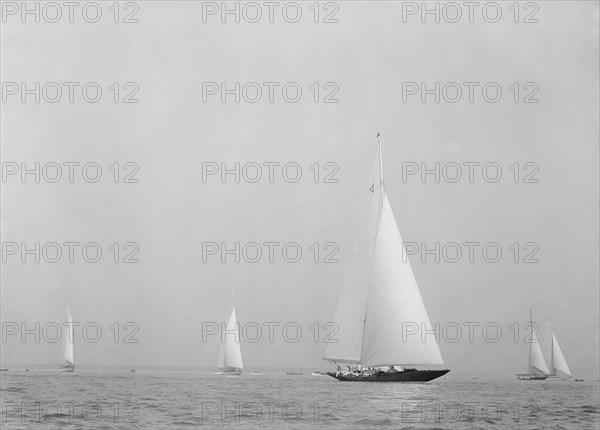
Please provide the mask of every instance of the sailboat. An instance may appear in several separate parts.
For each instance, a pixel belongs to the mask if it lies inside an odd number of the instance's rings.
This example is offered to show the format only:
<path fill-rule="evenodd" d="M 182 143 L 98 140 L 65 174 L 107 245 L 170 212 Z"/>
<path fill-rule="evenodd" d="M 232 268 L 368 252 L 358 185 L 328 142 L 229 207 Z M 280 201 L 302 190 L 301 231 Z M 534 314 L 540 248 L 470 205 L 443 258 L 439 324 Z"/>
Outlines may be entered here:
<path fill-rule="evenodd" d="M 431 335 L 422 340 L 420 333 L 412 336 L 403 336 L 404 323 L 416 324 L 420 330 L 428 330 L 431 334 L 431 324 L 409 261 L 404 255 L 403 242 L 389 201 L 384 188 L 382 144 L 378 133 L 379 181 L 374 182 L 370 189 L 369 203 L 362 209 L 366 211 L 353 256 L 355 265 L 350 262 L 338 304 L 335 320 L 338 328 L 337 343 L 329 343 L 324 358 L 337 366 L 337 372 L 327 372 L 328 375 L 342 381 L 389 382 L 426 382 L 445 375 L 450 370 L 418 370 L 412 366 L 445 366 L 437 343 Z M 344 371 L 339 363 L 347 365 Z"/>
<path fill-rule="evenodd" d="M 286 371 L 286 375 L 293 375 L 298 376 L 303 375 L 303 372 L 296 370 L 290 365 L 290 366 L 289 370 Z"/>
<path fill-rule="evenodd" d="M 531 337 L 529 351 L 529 355 L 527 373 L 523 374 L 517 374 L 518 379 L 523 380 L 544 380 L 548 378 L 549 371 L 545 362 L 540 344 L 533 327 L 532 315 L 530 310 L 530 317 Z"/>
<path fill-rule="evenodd" d="M 66 324 L 67 330 L 65 336 L 63 348 L 63 362 L 60 366 L 59 371 L 64 372 L 74 372 L 74 335 L 73 320 L 69 301 L 67 308 L 66 315 Z"/>
<path fill-rule="evenodd" d="M 243 372 L 243 365 L 240 344 L 239 329 L 236 317 L 234 298 L 234 292 L 232 288 L 231 303 L 231 307 L 228 313 L 228 318 L 226 326 L 225 341 L 221 343 L 217 366 L 221 370 L 219 374 L 228 375 L 241 375 Z"/>
<path fill-rule="evenodd" d="M 550 368 L 549 377 L 553 379 L 567 379 L 572 377 L 572 375 L 555 335 L 552 330 L 551 339 L 551 353 Z"/>

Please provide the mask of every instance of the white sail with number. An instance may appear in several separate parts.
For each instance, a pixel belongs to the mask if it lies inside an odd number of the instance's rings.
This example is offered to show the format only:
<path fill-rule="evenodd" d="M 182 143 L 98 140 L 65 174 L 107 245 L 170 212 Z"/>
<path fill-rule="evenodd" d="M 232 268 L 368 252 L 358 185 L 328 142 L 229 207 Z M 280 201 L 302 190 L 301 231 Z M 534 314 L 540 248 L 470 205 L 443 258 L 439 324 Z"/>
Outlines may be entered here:
<path fill-rule="evenodd" d="M 365 311 L 368 298 L 371 260 L 372 260 L 379 213 L 379 201 L 380 197 L 379 188 L 376 184 L 376 176 L 378 176 L 378 168 L 377 163 L 373 163 L 368 184 L 373 183 L 370 192 L 365 192 L 361 203 L 358 223 L 364 228 L 357 229 L 356 236 L 352 249 L 337 307 L 334 321 L 338 330 L 335 336 L 336 342 L 327 343 L 327 347 L 324 359 L 329 361 L 343 363 L 360 363 L 363 337 Z"/>

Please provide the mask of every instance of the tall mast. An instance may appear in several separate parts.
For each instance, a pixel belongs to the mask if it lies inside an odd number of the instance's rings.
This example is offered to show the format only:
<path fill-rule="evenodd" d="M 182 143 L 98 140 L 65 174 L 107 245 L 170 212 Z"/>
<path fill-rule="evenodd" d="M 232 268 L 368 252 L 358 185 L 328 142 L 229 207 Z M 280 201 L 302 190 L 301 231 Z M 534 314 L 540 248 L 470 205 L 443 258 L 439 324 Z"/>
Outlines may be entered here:
<path fill-rule="evenodd" d="M 379 131 L 377 134 L 378 143 L 380 171 L 380 177 L 381 199 L 381 205 L 383 205 L 384 195 L 384 190 L 383 186 L 384 182 L 383 177 L 383 165 L 382 148 L 382 144 Z M 361 367 L 362 365 L 363 351 L 365 339 L 364 336 L 364 332 L 366 324 L 366 306 L 363 321 L 363 336 L 361 344 L 360 361 Z"/>
<path fill-rule="evenodd" d="M 384 193 L 384 184 L 383 167 L 382 146 L 381 138 L 380 137 L 380 133 L 377 134 L 379 150 L 380 168 L 380 179 L 381 195 L 382 201 L 383 203 Z"/>
<path fill-rule="evenodd" d="M 551 347 L 550 350 L 551 359 L 550 362 L 550 374 L 552 375 L 556 375 L 557 373 L 555 369 L 554 368 L 554 336 L 552 331 L 552 327 L 550 324 Z"/>
<path fill-rule="evenodd" d="M 74 331 L 72 323 L 71 299 L 71 298 L 69 298 L 66 317 L 67 318 L 67 322 L 69 322 L 70 317 L 71 321 L 68 325 L 68 332 L 69 330 L 68 337 L 68 342 L 70 343 L 74 343 Z"/>
<path fill-rule="evenodd" d="M 529 372 L 532 368 L 531 358 L 533 345 L 533 334 L 534 334 L 532 318 L 532 312 L 530 307 L 530 319 L 531 337 L 531 341 L 529 351 L 529 366 L 528 370 Z"/>

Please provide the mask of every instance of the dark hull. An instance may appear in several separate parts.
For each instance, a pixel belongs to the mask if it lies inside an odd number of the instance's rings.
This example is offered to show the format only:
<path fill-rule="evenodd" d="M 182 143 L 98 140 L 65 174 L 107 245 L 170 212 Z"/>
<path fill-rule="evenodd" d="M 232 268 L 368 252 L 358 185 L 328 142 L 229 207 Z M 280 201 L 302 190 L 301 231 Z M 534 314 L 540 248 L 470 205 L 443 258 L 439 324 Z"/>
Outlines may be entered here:
<path fill-rule="evenodd" d="M 521 380 L 545 380 L 549 377 L 547 375 L 531 374 L 517 374 L 518 379 Z"/>
<path fill-rule="evenodd" d="M 427 382 L 442 376 L 451 371 L 446 369 L 444 370 L 410 370 L 399 372 L 379 372 L 368 375 L 354 374 L 349 374 L 345 375 L 340 372 L 327 372 L 328 375 L 341 381 L 374 382 Z"/>

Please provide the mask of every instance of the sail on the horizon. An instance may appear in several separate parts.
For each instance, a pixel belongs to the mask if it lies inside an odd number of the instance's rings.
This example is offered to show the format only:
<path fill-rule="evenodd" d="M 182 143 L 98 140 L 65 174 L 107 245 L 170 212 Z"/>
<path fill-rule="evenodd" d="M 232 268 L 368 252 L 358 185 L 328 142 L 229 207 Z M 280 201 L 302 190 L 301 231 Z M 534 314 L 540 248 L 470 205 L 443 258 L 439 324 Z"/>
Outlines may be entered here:
<path fill-rule="evenodd" d="M 63 359 L 64 361 L 62 365 L 63 368 L 68 368 L 72 369 L 74 366 L 74 334 L 73 319 L 69 303 L 67 307 L 66 316 L 66 331 L 63 346 Z"/>
<path fill-rule="evenodd" d="M 552 339 L 551 362 L 551 375 L 558 376 L 559 372 L 569 377 L 573 376 L 572 375 L 565 358 L 560 347 L 555 335 L 552 331 Z"/>
<path fill-rule="evenodd" d="M 529 326 L 531 330 L 530 339 L 526 341 L 529 345 L 528 363 L 526 373 L 524 374 L 517 374 L 517 378 L 521 380 L 532 381 L 536 381 L 545 380 L 549 375 L 549 371 L 545 361 L 538 337 L 534 328 L 532 313 L 530 308 L 530 313 Z"/>
<path fill-rule="evenodd" d="M 243 364 L 240 345 L 240 341 L 234 301 L 232 292 L 231 308 L 226 326 L 225 341 L 221 343 L 218 360 L 217 367 L 221 369 L 232 369 L 243 370 Z"/>
<path fill-rule="evenodd" d="M 550 373 L 547 366 L 543 356 L 542 350 L 537 336 L 533 330 L 530 346 L 530 360 L 528 368 L 528 373 L 532 374 L 541 373 L 547 375 Z"/>

